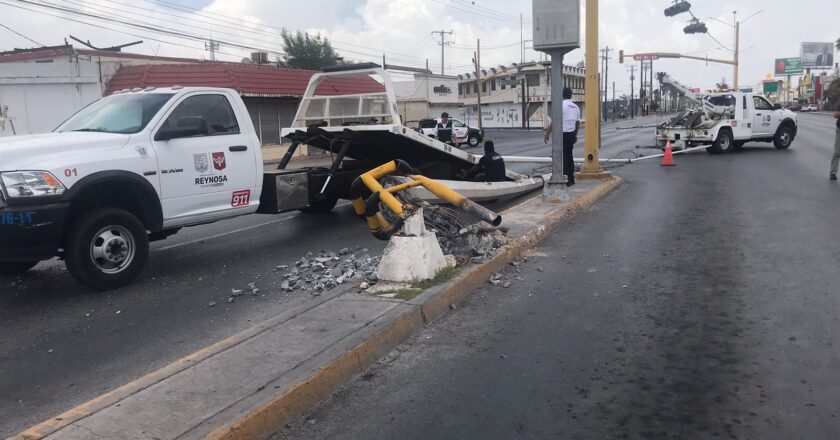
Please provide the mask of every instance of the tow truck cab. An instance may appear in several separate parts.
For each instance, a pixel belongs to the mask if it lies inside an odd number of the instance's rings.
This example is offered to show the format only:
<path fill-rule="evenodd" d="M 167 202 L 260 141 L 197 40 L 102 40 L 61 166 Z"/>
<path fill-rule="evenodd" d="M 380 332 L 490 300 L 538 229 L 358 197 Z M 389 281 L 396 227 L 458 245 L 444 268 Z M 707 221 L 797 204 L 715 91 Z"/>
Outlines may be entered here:
<path fill-rule="evenodd" d="M 174 234 L 179 228 L 254 213 L 257 209 L 262 187 L 262 160 L 259 142 L 244 104 L 236 92 L 228 89 L 174 87 L 123 91 L 96 101 L 75 114 L 51 133 L 7 138 L 0 141 L 0 273 L 9 274 L 24 271 L 41 261 L 58 255 L 65 259 L 72 275 L 86 284 L 103 290 L 123 285 L 138 275 L 148 254 L 148 242 Z"/>

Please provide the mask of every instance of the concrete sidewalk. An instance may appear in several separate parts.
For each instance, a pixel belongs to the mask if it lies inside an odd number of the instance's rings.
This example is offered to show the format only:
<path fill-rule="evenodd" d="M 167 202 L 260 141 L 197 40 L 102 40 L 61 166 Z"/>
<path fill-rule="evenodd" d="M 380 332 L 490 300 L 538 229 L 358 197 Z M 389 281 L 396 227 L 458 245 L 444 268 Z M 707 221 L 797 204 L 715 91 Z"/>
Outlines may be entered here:
<path fill-rule="evenodd" d="M 465 268 L 454 280 L 426 291 L 408 302 L 359 294 L 354 287 L 316 297 L 310 302 L 191 355 L 29 429 L 13 439 L 223 439 L 265 438 L 330 394 L 346 381 L 360 373 L 411 335 L 461 301 L 490 277 L 580 210 L 590 206 L 619 185 L 621 179 L 614 178 L 603 181 L 580 181 L 570 192 L 574 200 L 567 204 L 554 204 L 535 197 L 502 213 L 511 241 L 490 262 Z"/>

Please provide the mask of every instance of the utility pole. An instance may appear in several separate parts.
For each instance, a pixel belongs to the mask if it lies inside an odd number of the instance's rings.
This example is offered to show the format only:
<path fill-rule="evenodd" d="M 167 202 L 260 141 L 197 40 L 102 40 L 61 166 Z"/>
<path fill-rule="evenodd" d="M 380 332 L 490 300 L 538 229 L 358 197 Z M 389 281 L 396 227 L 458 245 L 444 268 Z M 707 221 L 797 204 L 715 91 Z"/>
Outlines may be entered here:
<path fill-rule="evenodd" d="M 483 118 L 481 104 L 481 94 L 482 92 L 481 87 L 482 83 L 481 76 L 480 51 L 480 38 L 477 41 L 477 50 L 474 54 L 474 58 L 476 75 L 477 96 L 478 114 L 478 126 L 479 130 L 483 130 Z"/>
<path fill-rule="evenodd" d="M 601 124 L 599 113 L 600 101 L 599 97 L 600 91 L 600 81 L 598 69 L 599 31 L 598 17 L 599 13 L 599 0 L 586 0 L 585 21 L 586 44 L 585 53 L 585 140 L 584 162 L 581 172 L 585 174 L 596 175 L 602 172 L 599 162 Z M 562 127 L 562 121 L 557 121 L 558 127 Z"/>
<path fill-rule="evenodd" d="M 524 21 L 522 12 L 521 14 L 520 12 L 520 37 L 521 45 L 520 43 L 521 49 L 521 59 L 520 63 L 524 63 L 525 50 L 524 47 L 524 29 L 523 25 Z"/>
<path fill-rule="evenodd" d="M 634 86 L 635 74 L 635 66 L 628 66 L 631 74 L 630 78 L 631 82 L 631 91 L 630 98 L 631 110 L 630 115 L 631 113 L 631 119 L 634 119 L 636 110 L 635 100 L 634 96 L 635 92 Z"/>
<path fill-rule="evenodd" d="M 734 62 L 734 82 L 733 87 L 735 92 L 739 91 L 739 64 L 740 34 L 740 21 L 735 20 L 735 39 Z M 737 17 L 737 11 L 733 11 L 733 16 Z"/>
<path fill-rule="evenodd" d="M 616 101 L 616 96 L 615 98 L 616 92 L 615 85 L 615 81 L 613 81 L 612 86 L 613 91 L 612 96 L 612 116 L 613 122 L 615 122 L 616 116 L 616 107 L 615 109 Z"/>
<path fill-rule="evenodd" d="M 650 109 L 653 110 L 655 102 L 654 87 L 654 78 L 653 61 L 652 59 L 649 63 L 650 71 L 649 75 L 650 93 L 650 98 L 651 102 Z"/>
<path fill-rule="evenodd" d="M 211 38 L 209 41 L 204 43 L 206 51 L 207 49 L 210 53 L 210 59 L 211 61 L 215 61 L 215 51 L 219 50 L 219 42 L 216 41 Z"/>
<path fill-rule="evenodd" d="M 608 46 L 600 52 L 604 54 L 602 58 L 604 69 L 603 93 L 604 95 L 603 102 L 604 114 L 603 116 L 606 123 L 608 116 L 606 109 L 607 109 L 607 101 L 609 85 L 608 73 L 609 54 L 611 50 Z"/>
<path fill-rule="evenodd" d="M 439 31 L 435 31 L 431 32 L 432 35 L 436 34 L 440 34 L 441 42 L 440 41 L 441 51 L 441 75 L 445 75 L 445 46 L 451 43 L 445 40 L 445 35 L 454 35 L 454 30 L 447 32 L 443 30 Z"/>

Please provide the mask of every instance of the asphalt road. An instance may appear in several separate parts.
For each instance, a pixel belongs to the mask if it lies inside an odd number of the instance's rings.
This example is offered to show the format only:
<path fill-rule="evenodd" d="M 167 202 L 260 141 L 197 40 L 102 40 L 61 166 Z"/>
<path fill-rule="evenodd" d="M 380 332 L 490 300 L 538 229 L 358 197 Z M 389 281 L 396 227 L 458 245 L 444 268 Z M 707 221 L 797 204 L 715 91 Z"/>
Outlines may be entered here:
<path fill-rule="evenodd" d="M 350 206 L 344 205 L 327 215 L 286 214 L 278 216 L 249 216 L 183 230 L 168 240 L 151 244 L 151 258 L 142 278 L 133 286 L 106 293 L 95 292 L 76 283 L 68 274 L 62 262 L 56 259 L 41 264 L 21 278 L 0 278 L 0 389 L 0 438 L 4 438 L 86 401 L 309 299 L 308 293 L 280 293 L 281 273 L 274 270 L 278 265 L 291 264 L 310 251 L 367 248 L 372 255 L 377 255 L 386 244 L 373 238 L 354 215 Z M 542 144 L 541 132 L 501 132 L 496 140 L 500 150 L 530 155 L 548 154 L 549 148 Z M 226 302 L 232 289 L 246 289 L 249 282 L 260 288 L 260 296 L 239 298 L 232 305 Z M 625 138 L 616 138 L 614 144 L 625 144 Z"/>
<path fill-rule="evenodd" d="M 827 179 L 835 129 L 833 119 L 819 115 L 801 115 L 799 135 L 790 151 L 778 151 L 762 143 L 723 157 L 699 152 L 677 156 L 677 168 L 664 168 L 647 161 L 617 169 L 627 184 L 543 242 L 518 269 L 510 265 L 503 275 L 514 284 L 508 289 L 488 284 L 457 309 L 420 333 L 278 438 L 289 439 L 550 439 L 710 439 L 840 439 L 840 346 L 840 292 L 838 288 L 840 185 Z"/>

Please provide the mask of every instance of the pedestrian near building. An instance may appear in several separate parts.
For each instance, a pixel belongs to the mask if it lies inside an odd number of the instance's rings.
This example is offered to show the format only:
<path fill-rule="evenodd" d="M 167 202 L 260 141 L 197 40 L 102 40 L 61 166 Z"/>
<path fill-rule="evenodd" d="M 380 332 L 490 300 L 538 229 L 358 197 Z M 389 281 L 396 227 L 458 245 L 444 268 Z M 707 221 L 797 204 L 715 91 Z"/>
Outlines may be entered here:
<path fill-rule="evenodd" d="M 580 109 L 572 100 L 572 90 L 566 86 L 563 91 L 563 121 L 562 125 L 563 135 L 563 154 L 564 158 L 563 173 L 568 177 L 567 185 L 572 187 L 575 183 L 573 149 L 576 142 L 580 124 Z M 545 136 L 544 140 L 547 145 L 553 130 L 553 121 L 548 117 L 548 123 L 545 129 Z"/>
<path fill-rule="evenodd" d="M 840 103 L 838 103 L 835 108 L 834 117 L 837 119 L 836 124 L 836 132 L 835 139 L 834 152 L 831 163 L 830 180 L 835 181 L 837 180 L 838 167 L 840 164 Z"/>
<path fill-rule="evenodd" d="M 453 133 L 453 124 L 449 117 L 448 113 L 445 112 L 441 114 L 440 121 L 437 123 L 436 128 L 437 139 L 440 141 L 457 147 L 457 142 L 455 141 L 455 137 Z"/>

